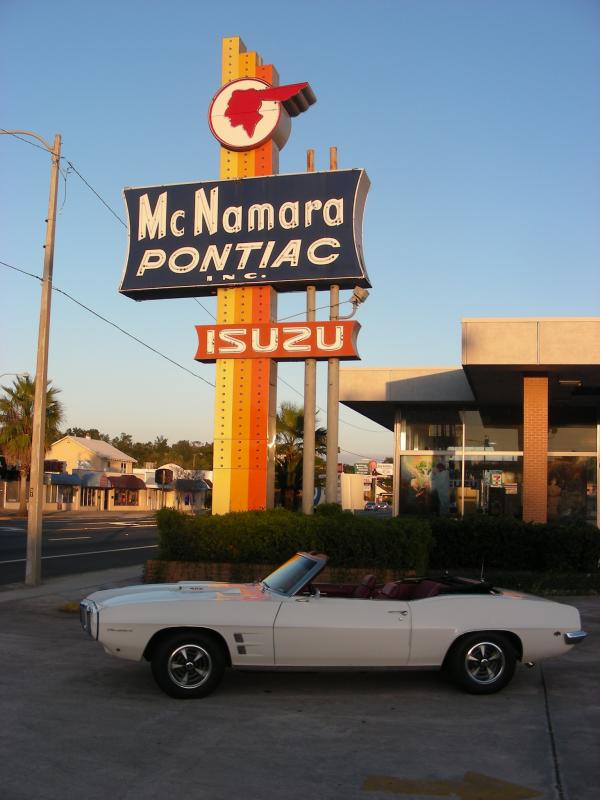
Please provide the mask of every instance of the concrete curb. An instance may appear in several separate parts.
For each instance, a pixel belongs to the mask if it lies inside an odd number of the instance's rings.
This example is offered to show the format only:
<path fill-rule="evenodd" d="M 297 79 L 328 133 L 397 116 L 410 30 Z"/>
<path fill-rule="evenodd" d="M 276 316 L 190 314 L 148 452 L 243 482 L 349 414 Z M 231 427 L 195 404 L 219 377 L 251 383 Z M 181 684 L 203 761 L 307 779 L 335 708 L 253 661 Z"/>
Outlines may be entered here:
<path fill-rule="evenodd" d="M 80 574 L 47 579 L 40 587 L 30 587 L 23 584 L 12 584 L 5 587 L 0 587 L 0 603 L 31 599 L 53 595 L 71 594 L 76 593 L 83 596 L 101 587 L 113 586 L 121 582 L 125 584 L 142 583 L 142 565 L 130 566 L 90 572 Z"/>

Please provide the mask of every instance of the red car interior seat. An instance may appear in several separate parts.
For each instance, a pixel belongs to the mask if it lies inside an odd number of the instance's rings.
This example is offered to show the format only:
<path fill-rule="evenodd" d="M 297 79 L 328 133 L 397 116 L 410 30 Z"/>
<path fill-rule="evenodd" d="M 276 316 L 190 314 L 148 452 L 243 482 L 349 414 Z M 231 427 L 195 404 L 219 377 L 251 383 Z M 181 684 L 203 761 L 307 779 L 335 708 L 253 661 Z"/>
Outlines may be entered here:
<path fill-rule="evenodd" d="M 356 588 L 352 596 L 355 598 L 366 599 L 371 597 L 376 585 L 376 576 L 369 574 L 364 576 L 360 584 Z"/>
<path fill-rule="evenodd" d="M 437 595 L 443 587 L 440 583 L 426 579 L 418 583 L 412 593 L 410 598 L 411 600 L 428 598 Z"/>
<path fill-rule="evenodd" d="M 377 595 L 375 599 L 384 600 L 404 600 L 409 598 L 409 594 L 411 589 L 411 585 L 392 581 L 394 582 L 389 582 L 384 585 Z"/>

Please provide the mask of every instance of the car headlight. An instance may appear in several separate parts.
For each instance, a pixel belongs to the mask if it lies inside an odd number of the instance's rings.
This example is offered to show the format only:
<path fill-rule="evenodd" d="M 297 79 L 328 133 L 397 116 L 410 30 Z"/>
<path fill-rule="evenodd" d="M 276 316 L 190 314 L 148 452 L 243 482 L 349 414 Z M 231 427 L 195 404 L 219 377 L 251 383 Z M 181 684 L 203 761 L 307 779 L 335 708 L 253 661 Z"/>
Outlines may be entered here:
<path fill-rule="evenodd" d="M 99 613 L 98 608 L 95 602 L 89 599 L 85 599 L 80 602 L 80 622 L 83 629 L 88 635 L 97 640 L 98 636 L 99 624 Z"/>

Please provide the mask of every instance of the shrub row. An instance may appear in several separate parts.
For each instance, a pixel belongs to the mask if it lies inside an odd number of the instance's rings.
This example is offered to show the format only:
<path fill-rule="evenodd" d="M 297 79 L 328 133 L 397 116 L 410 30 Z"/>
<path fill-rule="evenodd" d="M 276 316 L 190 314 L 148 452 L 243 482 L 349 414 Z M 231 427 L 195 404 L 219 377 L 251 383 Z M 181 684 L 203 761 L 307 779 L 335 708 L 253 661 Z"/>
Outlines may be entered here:
<path fill-rule="evenodd" d="M 280 509 L 257 512 L 236 512 L 218 516 L 188 516 L 166 508 L 157 513 L 161 558 L 166 560 L 266 564 L 281 563 L 299 550 L 328 553 L 331 567 L 350 567 L 390 568 L 422 574 L 426 571 L 431 540 L 431 527 L 426 519 L 404 517 L 386 519 L 355 516 L 350 513 L 333 513 L 308 516 Z"/>
<path fill-rule="evenodd" d="M 512 518 L 473 516 L 461 521 L 447 518 L 431 518 L 433 542 L 430 552 L 430 567 L 438 569 L 473 568 L 495 569 L 546 572 L 592 571 L 597 570 L 600 557 L 600 534 L 599 529 L 583 522 L 573 522 L 540 524 L 528 523 Z"/>
<path fill-rule="evenodd" d="M 308 516 L 279 509 L 259 512 L 240 512 L 217 516 L 190 516 L 168 509 L 157 512 L 161 559 L 177 561 L 264 564 L 281 563 L 299 550 L 311 550 L 328 553 L 331 567 L 394 569 L 421 574 L 431 570 L 480 569 L 483 563 L 485 571 L 496 570 L 546 572 L 595 572 L 598 568 L 600 557 L 600 533 L 597 528 L 584 523 L 556 524 L 532 524 L 513 519 L 475 516 L 459 520 L 430 517 L 408 517 L 384 518 L 357 516 L 327 507 L 326 512 Z"/>

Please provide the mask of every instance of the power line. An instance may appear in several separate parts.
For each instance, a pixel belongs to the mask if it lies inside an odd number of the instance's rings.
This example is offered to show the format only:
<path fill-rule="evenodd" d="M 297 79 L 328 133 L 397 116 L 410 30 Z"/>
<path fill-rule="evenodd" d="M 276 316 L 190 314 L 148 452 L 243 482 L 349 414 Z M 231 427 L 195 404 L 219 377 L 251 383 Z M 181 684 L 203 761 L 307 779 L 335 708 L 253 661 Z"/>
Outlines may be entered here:
<path fill-rule="evenodd" d="M 103 316 L 75 298 L 67 292 L 53 285 L 52 289 L 66 297 L 79 306 L 107 324 L 113 327 L 117 330 L 160 357 L 214 388 L 214 384 L 156 349 L 110 320 Z M 42 277 L 33 273 L 27 271 L 6 262 L 0 260 L 0 264 L 10 269 L 35 279 L 42 282 Z M 373 429 L 361 428 L 340 418 L 340 422 L 362 431 L 373 433 L 387 433 L 387 431 L 377 431 Z M 291 384 L 284 379 L 278 376 L 278 380 L 300 396 L 303 397 L 302 393 Z M 357 456 L 365 459 L 369 457 L 340 447 L 341 452 Z M 317 412 L 324 413 L 323 408 L 317 407 Z"/>
<path fill-rule="evenodd" d="M 200 302 L 197 298 L 193 297 L 192 299 L 199 305 L 200 305 L 203 310 L 214 320 L 216 321 L 216 317 L 201 303 Z"/>
<path fill-rule="evenodd" d="M 83 182 L 118 221 L 127 229 L 127 225 L 125 222 L 91 185 L 70 161 L 65 159 L 70 168 L 74 171 Z"/>
<path fill-rule="evenodd" d="M 389 431 L 364 428 L 353 424 L 339 417 L 339 422 L 361 431 L 370 433 L 385 434 L 389 433 Z M 283 378 L 278 375 L 278 380 L 284 384 L 301 397 L 304 398 L 304 395 L 297 389 Z M 323 409 L 317 406 L 316 408 L 316 412 L 325 413 Z"/>
<path fill-rule="evenodd" d="M 343 305 L 352 302 L 349 300 L 345 300 L 332 305 L 328 303 L 328 304 L 315 308 L 315 312 L 319 310 L 328 309 L 336 307 L 338 308 Z M 303 311 L 285 317 L 277 320 L 279 322 L 286 321 L 286 320 L 305 315 L 307 311 Z"/>
<path fill-rule="evenodd" d="M 7 263 L 8 262 L 0 261 L 0 264 L 25 275 L 35 278 L 40 281 L 44 279 L 38 275 L 24 270 Z"/>
<path fill-rule="evenodd" d="M 369 456 L 365 456 L 361 454 L 356 453 L 352 451 L 347 450 L 341 447 L 340 446 L 340 451 L 349 454 L 365 459 L 369 460 L 371 457 Z"/>
<path fill-rule="evenodd" d="M 115 323 L 103 316 L 72 296 L 67 292 L 52 284 L 52 290 L 63 295 L 82 308 L 96 317 L 146 348 L 167 361 L 214 388 L 214 384 L 158 350 L 124 329 Z M 37 279 L 41 282 L 43 279 L 39 276 L 21 269 L 1 260 L 0 264 L 21 273 Z"/>
<path fill-rule="evenodd" d="M 155 350 L 148 345 L 122 329 L 118 326 L 87 307 L 63 291 L 53 286 L 53 288 L 101 319 L 155 352 L 162 357 L 166 359 L 212 386 L 214 385 L 200 376 Z M 82 181 L 116 219 L 127 229 L 127 224 L 102 197 L 71 162 L 62 156 L 60 160 L 65 160 L 71 170 L 75 172 Z M 340 422 L 352 428 L 365 432 L 382 434 L 388 432 L 360 427 L 340 418 Z M 333 306 L 327 304 L 316 308 L 315 311 L 337 307 L 350 303 L 350 299 L 339 302 Z M 16 138 L 41 150 L 47 149 L 16 134 L 11 134 Z M 280 322 L 302 316 L 307 312 L 303 311 L 276 320 Z M 192 298 L 214 321 L 216 317 L 196 298 Z M 302 393 L 279 376 L 279 380 L 303 398 Z M 41 280 L 39 276 L 28 273 L 4 262 L 0 262 L 6 266 Z M 62 175 L 65 179 L 65 202 L 66 200 L 66 175 Z M 317 412 L 324 413 L 322 408 L 317 408 Z"/>

